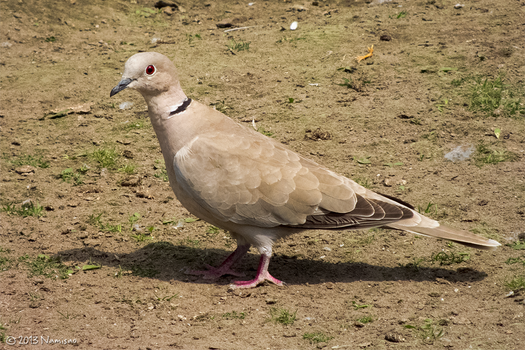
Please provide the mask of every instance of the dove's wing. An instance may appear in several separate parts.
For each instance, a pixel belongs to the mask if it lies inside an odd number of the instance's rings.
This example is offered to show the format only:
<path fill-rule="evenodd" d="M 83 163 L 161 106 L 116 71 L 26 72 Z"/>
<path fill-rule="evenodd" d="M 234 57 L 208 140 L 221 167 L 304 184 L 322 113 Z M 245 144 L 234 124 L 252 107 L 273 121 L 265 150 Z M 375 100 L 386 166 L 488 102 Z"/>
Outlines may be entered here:
<path fill-rule="evenodd" d="M 201 134 L 178 151 L 174 160 L 174 168 L 178 183 L 196 201 L 221 221 L 230 221 L 237 224 L 264 227 L 273 227 L 281 225 L 307 229 L 318 229 L 366 228 L 384 225 L 404 219 L 408 220 L 414 216 L 411 210 L 390 200 L 367 190 L 356 183 L 325 168 L 299 155 L 280 144 L 258 133 L 236 124 L 228 133 L 223 131 Z M 366 198 L 370 192 L 376 198 Z"/>

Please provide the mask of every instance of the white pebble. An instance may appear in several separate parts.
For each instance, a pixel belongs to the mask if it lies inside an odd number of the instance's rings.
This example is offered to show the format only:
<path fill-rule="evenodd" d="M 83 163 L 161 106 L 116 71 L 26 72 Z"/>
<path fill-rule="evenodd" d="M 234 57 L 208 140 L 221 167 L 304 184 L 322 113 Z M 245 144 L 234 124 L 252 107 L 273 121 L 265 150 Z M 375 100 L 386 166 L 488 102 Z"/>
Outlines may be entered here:
<path fill-rule="evenodd" d="M 298 22 L 296 21 L 294 21 L 290 26 L 290 30 L 296 30 L 298 26 Z"/>
<path fill-rule="evenodd" d="M 133 103 L 131 102 L 122 102 L 119 106 L 120 109 L 123 110 L 131 108 L 133 105 Z"/>

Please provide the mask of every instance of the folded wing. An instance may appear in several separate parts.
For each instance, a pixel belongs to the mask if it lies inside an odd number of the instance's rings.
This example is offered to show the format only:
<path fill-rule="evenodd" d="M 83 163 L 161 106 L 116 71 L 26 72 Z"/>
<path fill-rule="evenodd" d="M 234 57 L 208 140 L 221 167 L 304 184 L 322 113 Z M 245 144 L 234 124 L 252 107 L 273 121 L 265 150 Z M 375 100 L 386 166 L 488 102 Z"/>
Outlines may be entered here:
<path fill-rule="evenodd" d="M 325 168 L 299 155 L 280 144 L 258 133 L 238 126 L 229 133 L 221 132 L 204 134 L 197 137 L 176 154 L 174 164 L 177 180 L 200 204 L 222 221 L 231 221 L 239 224 L 269 227 L 284 225 L 296 228 L 313 229 L 332 229 L 367 228 L 386 224 L 413 217 L 413 211 L 377 194 L 375 198 L 366 198 L 370 192 L 356 183 Z"/>

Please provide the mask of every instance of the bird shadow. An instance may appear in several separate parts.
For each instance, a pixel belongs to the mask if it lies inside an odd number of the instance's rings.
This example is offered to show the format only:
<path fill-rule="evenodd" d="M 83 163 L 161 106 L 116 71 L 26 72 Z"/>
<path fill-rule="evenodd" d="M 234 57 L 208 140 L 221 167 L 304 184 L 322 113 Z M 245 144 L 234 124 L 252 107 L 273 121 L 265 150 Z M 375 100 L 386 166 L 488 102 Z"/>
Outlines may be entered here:
<path fill-rule="evenodd" d="M 89 260 L 99 265 L 120 268 L 123 274 L 155 279 L 165 281 L 177 280 L 185 282 L 223 285 L 231 283 L 232 276 L 224 276 L 214 281 L 204 279 L 200 276 L 187 275 L 186 271 L 190 268 L 202 269 L 204 264 L 218 266 L 229 253 L 221 249 L 205 249 L 194 247 L 183 246 L 161 241 L 149 244 L 128 254 L 122 254 L 100 250 L 93 247 L 86 247 L 60 251 L 56 254 L 64 261 L 85 261 Z M 359 262 L 341 262 L 333 263 L 319 260 L 299 259 L 282 255 L 273 255 L 269 269 L 273 276 L 286 282 L 287 285 L 316 284 L 331 282 L 338 282 L 349 283 L 359 281 L 379 282 L 384 281 L 434 281 L 438 279 L 443 279 L 452 283 L 478 281 L 483 279 L 488 275 L 473 268 L 460 267 L 454 270 L 440 267 L 423 267 L 412 264 L 402 265 L 391 267 Z M 245 273 L 247 277 L 239 279 L 250 279 L 255 277 L 259 256 L 254 254 L 248 254 L 237 266 L 237 271 Z"/>

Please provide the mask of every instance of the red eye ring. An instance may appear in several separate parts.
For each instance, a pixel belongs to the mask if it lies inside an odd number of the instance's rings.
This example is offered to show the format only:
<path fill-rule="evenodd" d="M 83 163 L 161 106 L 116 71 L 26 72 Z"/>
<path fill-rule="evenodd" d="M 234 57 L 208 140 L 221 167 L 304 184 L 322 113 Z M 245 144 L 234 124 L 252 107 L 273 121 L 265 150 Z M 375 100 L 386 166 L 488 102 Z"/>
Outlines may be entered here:
<path fill-rule="evenodd" d="M 147 66 L 147 67 L 145 71 L 147 75 L 151 75 L 155 73 L 156 69 L 154 65 L 151 65 Z"/>

